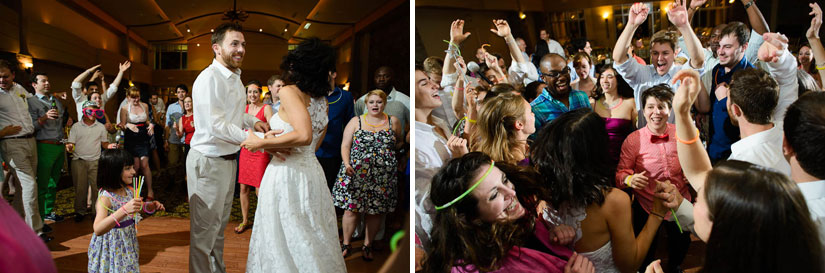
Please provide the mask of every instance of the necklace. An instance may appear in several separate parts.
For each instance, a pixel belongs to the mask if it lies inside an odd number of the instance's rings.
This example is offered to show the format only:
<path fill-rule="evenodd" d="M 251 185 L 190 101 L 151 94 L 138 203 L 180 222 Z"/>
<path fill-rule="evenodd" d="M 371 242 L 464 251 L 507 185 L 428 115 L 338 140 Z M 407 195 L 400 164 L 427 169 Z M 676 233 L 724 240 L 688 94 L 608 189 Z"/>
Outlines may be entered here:
<path fill-rule="evenodd" d="M 601 102 L 604 107 L 610 110 L 614 110 L 615 109 L 623 103 L 623 98 L 620 97 L 619 100 L 620 101 L 612 106 L 611 106 L 606 102 L 606 98 L 603 99 L 602 102 Z"/>
<path fill-rule="evenodd" d="M 339 96 L 335 101 L 331 102 L 328 102 L 328 105 L 331 105 L 339 101 L 343 95 L 343 92 L 341 92 L 340 94 L 339 92 Z"/>
<path fill-rule="evenodd" d="M 369 123 L 367 118 L 367 114 L 363 114 L 364 120 L 366 124 L 372 127 L 379 127 L 383 126 L 386 122 L 388 118 L 386 113 L 383 113 L 385 117 L 385 118 L 380 124 L 374 125 Z"/>

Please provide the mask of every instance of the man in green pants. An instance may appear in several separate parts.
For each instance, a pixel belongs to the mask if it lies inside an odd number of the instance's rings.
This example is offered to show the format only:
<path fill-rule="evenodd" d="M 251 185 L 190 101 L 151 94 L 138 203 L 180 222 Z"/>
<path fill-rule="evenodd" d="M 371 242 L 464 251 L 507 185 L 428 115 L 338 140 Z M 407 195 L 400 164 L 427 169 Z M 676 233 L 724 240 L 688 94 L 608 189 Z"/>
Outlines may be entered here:
<path fill-rule="evenodd" d="M 64 135 L 64 127 L 67 119 L 65 107 L 51 94 L 49 81 L 47 75 L 41 72 L 32 73 L 31 81 L 36 93 L 32 99 L 28 100 L 29 110 L 34 125 L 38 159 L 36 180 L 37 180 L 39 211 L 44 220 L 58 222 L 62 221 L 63 217 L 55 214 L 54 207 L 57 186 L 65 160 L 63 139 Z"/>

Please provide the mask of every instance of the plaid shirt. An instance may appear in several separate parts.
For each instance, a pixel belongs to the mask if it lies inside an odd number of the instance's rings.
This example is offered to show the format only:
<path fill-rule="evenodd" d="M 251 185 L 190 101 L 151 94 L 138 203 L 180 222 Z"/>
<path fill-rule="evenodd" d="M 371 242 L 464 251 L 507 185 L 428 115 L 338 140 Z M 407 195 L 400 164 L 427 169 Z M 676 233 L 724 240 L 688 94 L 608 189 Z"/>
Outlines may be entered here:
<path fill-rule="evenodd" d="M 591 108 L 588 96 L 585 92 L 577 90 L 572 90 L 569 94 L 569 108 L 560 101 L 553 98 L 545 88 L 537 98 L 530 103 L 530 105 L 535 116 L 535 123 L 537 132 L 545 125 L 564 113 L 581 108 Z"/>

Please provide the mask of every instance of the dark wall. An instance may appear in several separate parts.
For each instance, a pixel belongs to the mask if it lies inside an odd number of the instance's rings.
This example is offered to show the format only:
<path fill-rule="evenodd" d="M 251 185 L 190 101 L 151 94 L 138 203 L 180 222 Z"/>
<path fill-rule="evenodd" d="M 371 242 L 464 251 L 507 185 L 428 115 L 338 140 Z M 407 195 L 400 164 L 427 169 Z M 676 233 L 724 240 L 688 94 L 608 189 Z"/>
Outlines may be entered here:
<path fill-rule="evenodd" d="M 374 78 L 375 71 L 382 66 L 390 66 L 394 71 L 393 84 L 397 90 L 409 95 L 409 88 L 410 84 L 409 73 L 412 67 L 410 60 L 410 26 L 409 1 L 389 12 L 356 35 L 353 47 L 353 59 L 354 63 L 350 90 L 356 98 L 370 90 L 375 89 Z"/>

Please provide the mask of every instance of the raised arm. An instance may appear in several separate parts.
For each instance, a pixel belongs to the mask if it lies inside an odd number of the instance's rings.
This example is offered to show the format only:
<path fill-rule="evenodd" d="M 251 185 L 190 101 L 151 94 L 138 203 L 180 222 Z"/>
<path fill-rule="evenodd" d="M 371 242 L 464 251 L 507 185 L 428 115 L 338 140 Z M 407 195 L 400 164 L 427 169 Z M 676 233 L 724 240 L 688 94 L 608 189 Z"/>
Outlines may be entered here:
<path fill-rule="evenodd" d="M 82 91 L 83 85 L 85 81 L 89 76 L 102 65 L 98 64 L 86 70 L 77 76 L 72 82 L 72 87 L 71 85 L 72 92 L 72 96 L 75 101 L 75 103 L 79 103 L 86 100 L 82 100 L 83 96 Z"/>
<path fill-rule="evenodd" d="M 670 22 L 676 26 L 684 38 L 690 60 L 690 64 L 692 68 L 699 69 L 703 67 L 704 61 L 704 52 L 700 41 L 694 32 L 689 23 L 687 11 L 684 4 L 684 0 L 680 0 L 671 3 L 667 15 Z"/>
<path fill-rule="evenodd" d="M 448 51 L 444 59 L 444 64 L 442 69 L 443 75 L 453 74 L 456 70 L 453 64 L 456 60 L 456 58 L 461 56 L 453 56 L 459 52 L 458 48 L 468 36 L 472 34 L 469 32 L 463 32 L 464 22 L 463 20 L 456 20 L 451 23 L 450 32 L 450 42 L 448 46 Z"/>
<path fill-rule="evenodd" d="M 458 73 L 458 77 L 452 97 L 451 104 L 452 108 L 455 113 L 456 117 L 461 118 L 465 116 L 465 108 L 464 104 L 465 92 L 465 88 L 468 88 L 465 86 L 466 70 L 466 65 L 462 57 L 459 56 L 456 60 L 454 64 Z"/>
<path fill-rule="evenodd" d="M 708 173 L 712 168 L 708 155 L 698 138 L 698 129 L 695 127 L 690 115 L 690 109 L 700 92 L 700 81 L 698 72 L 688 69 L 686 70 L 681 70 L 673 77 L 672 83 L 681 80 L 679 88 L 675 94 L 673 102 L 676 126 L 677 148 L 678 158 L 684 174 L 688 181 L 696 191 L 703 186 Z"/>
<path fill-rule="evenodd" d="M 749 22 L 753 30 L 760 35 L 770 31 L 769 27 L 763 16 L 763 15 L 757 6 L 755 0 L 743 0 L 742 3 L 745 7 Z"/>
<path fill-rule="evenodd" d="M 621 64 L 628 60 L 628 49 L 633 36 L 636 30 L 647 18 L 649 11 L 648 6 L 642 3 L 636 3 L 631 6 L 628 23 L 619 37 L 613 50 L 612 56 L 616 65 Z"/>
<path fill-rule="evenodd" d="M 825 76 L 825 69 L 821 69 L 819 68 L 825 66 L 825 49 L 818 35 L 822 22 L 822 11 L 818 3 L 810 3 L 809 5 L 813 10 L 808 14 L 813 16 L 810 26 L 806 33 L 806 36 L 814 56 L 815 64 L 818 73 L 822 81 L 821 86 L 825 86 Z"/>
<path fill-rule="evenodd" d="M 105 93 L 104 94 L 101 98 L 104 102 L 109 98 L 113 97 L 117 91 L 117 89 L 123 77 L 124 72 L 130 68 L 131 64 L 131 62 L 127 60 L 123 63 L 119 64 L 119 71 L 116 77 L 111 84 L 109 88 L 107 88 Z"/>
<path fill-rule="evenodd" d="M 518 47 L 517 43 L 512 35 L 511 30 L 507 21 L 498 19 L 500 20 L 493 20 L 493 24 L 495 25 L 495 29 L 490 29 L 491 32 L 504 39 L 510 51 L 510 57 L 518 63 L 524 63 L 526 62 Z"/>
<path fill-rule="evenodd" d="M 692 0 L 688 9 L 687 8 L 688 14 L 688 20 L 692 22 L 693 16 L 694 18 L 695 13 L 700 7 L 706 3 L 706 0 Z"/>

